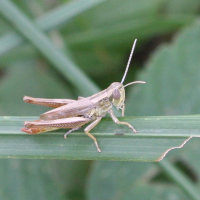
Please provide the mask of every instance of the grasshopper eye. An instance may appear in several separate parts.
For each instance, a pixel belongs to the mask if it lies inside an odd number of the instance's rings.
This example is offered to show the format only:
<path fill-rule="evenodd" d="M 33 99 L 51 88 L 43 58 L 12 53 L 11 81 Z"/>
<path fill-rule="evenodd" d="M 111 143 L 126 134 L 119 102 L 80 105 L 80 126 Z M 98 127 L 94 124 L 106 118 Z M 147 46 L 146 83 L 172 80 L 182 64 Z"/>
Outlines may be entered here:
<path fill-rule="evenodd" d="M 112 92 L 112 97 L 115 99 L 120 99 L 121 95 L 119 90 L 118 89 L 114 89 L 113 94 Z"/>

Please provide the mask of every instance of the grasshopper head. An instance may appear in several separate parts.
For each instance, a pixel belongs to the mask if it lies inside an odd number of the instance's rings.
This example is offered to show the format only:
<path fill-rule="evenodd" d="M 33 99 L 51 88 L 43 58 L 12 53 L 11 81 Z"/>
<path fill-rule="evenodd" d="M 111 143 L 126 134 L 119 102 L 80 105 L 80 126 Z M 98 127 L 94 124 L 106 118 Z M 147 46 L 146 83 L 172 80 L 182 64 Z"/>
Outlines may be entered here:
<path fill-rule="evenodd" d="M 111 89 L 112 87 L 111 91 L 110 98 L 109 98 L 111 103 L 119 110 L 120 108 L 122 111 L 122 116 L 124 116 L 124 106 L 125 96 L 125 92 L 124 88 L 122 84 L 118 82 L 115 82 L 111 84 L 110 87 Z"/>
<path fill-rule="evenodd" d="M 118 110 L 121 109 L 122 111 L 122 116 L 124 116 L 125 106 L 125 90 L 124 88 L 130 85 L 137 83 L 146 83 L 143 81 L 134 81 L 136 82 L 131 82 L 125 85 L 125 87 L 122 83 L 116 82 L 112 83 L 109 88 L 110 93 L 109 97 L 110 101 Z"/>

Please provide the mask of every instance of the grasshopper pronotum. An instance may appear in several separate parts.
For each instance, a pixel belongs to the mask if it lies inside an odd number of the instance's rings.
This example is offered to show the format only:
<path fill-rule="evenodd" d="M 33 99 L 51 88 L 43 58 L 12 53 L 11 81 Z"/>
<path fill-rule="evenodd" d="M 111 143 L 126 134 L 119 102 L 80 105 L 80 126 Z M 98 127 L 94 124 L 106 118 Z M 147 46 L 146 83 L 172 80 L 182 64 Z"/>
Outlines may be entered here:
<path fill-rule="evenodd" d="M 125 92 L 124 88 L 129 85 L 137 83 L 146 83 L 142 81 L 137 81 L 129 83 L 124 86 L 123 85 L 130 63 L 135 46 L 137 40 L 135 40 L 133 45 L 129 59 L 127 64 L 126 69 L 121 82 L 115 82 L 111 84 L 108 88 L 100 92 L 89 97 L 79 97 L 78 100 L 64 99 L 52 99 L 34 98 L 26 96 L 22 99 L 27 103 L 41 105 L 56 108 L 40 115 L 40 119 L 35 121 L 26 121 L 24 124 L 25 127 L 20 130 L 30 134 L 36 134 L 44 132 L 51 131 L 63 128 L 67 129 L 72 128 L 64 136 L 65 140 L 67 137 L 67 135 L 73 131 L 77 130 L 84 125 L 91 122 L 83 131 L 94 141 L 98 152 L 101 152 L 96 139 L 90 132 L 101 120 L 103 116 L 107 113 L 109 113 L 111 117 L 116 124 L 120 124 L 125 125 L 132 129 L 135 133 L 137 132 L 132 125 L 126 122 L 119 121 L 117 117 L 113 114 L 112 106 L 122 110 L 122 116 L 124 116 L 125 106 Z"/>

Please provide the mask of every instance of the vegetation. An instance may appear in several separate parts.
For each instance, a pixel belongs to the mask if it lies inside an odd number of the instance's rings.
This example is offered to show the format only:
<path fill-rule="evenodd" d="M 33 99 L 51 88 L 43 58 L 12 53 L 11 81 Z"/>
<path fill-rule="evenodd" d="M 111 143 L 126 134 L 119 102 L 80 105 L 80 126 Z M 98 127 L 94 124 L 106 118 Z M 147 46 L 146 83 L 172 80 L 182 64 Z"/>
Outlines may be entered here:
<path fill-rule="evenodd" d="M 166 1 L 156 0 L 145 1 L 133 0 L 111 0 L 107 1 L 99 0 L 94 1 L 90 0 L 61 1 L 43 0 L 38 1 L 0 0 L 0 7 L 0 103 L 0 158 L 0 169 L 1 185 L 0 199 L 67 199 L 78 200 L 145 199 L 200 199 L 198 174 L 200 174 L 199 149 L 199 123 L 200 103 L 199 99 L 200 83 L 199 58 L 200 44 L 199 1 L 195 0 L 170 0 Z M 35 119 L 49 108 L 25 104 L 22 100 L 24 95 L 46 98 L 58 98 L 75 99 L 79 96 L 88 96 L 108 87 L 111 83 L 121 81 L 133 42 L 137 37 L 138 41 L 132 62 L 125 83 L 137 80 L 143 80 L 147 83 L 126 87 L 126 120 L 133 124 L 138 131 L 138 135 L 132 134 L 128 129 L 116 125 L 110 118 L 105 118 L 92 132 L 97 138 L 102 149 L 102 153 L 97 153 L 94 145 L 90 138 L 84 135 L 83 130 L 71 134 L 67 140 L 62 139 L 63 131 L 55 132 L 32 136 L 20 132 L 24 120 Z M 188 140 L 184 147 L 170 151 L 162 161 L 153 163 L 148 161 L 159 160 L 164 153 L 173 147 L 179 147 Z"/>

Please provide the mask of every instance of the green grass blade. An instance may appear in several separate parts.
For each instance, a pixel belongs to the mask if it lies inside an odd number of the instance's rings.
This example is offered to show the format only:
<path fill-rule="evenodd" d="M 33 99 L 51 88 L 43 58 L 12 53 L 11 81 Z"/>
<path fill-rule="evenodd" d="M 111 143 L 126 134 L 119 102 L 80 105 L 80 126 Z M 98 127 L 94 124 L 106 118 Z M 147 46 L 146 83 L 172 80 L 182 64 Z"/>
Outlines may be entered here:
<path fill-rule="evenodd" d="M 145 16 L 137 18 L 124 21 L 116 24 L 99 27 L 96 28 L 91 30 L 86 30 L 69 35 L 66 36 L 68 42 L 69 41 L 70 46 L 71 45 L 82 45 L 90 42 L 107 40 L 107 43 L 112 40 L 112 46 L 114 42 L 118 45 L 126 41 L 128 39 L 121 37 L 125 34 L 130 33 L 134 33 L 134 36 L 141 39 L 144 38 L 149 37 L 149 35 L 154 35 L 158 33 L 167 33 L 176 30 L 177 28 L 189 23 L 193 20 L 194 20 L 194 16 L 176 15 L 170 15 L 169 17 L 161 18 L 160 18 L 156 15 L 154 16 Z M 129 34 L 130 39 L 130 41 L 133 36 L 133 35 Z M 147 29 L 148 28 L 146 27 L 152 27 L 147 31 L 143 31 Z"/>
<path fill-rule="evenodd" d="M 94 0 L 96 1 L 88 0 L 75 0 L 77 1 L 68 2 L 56 8 L 35 21 L 36 25 L 40 27 L 41 30 L 45 31 L 49 31 L 56 28 L 57 27 L 62 25 L 72 18 L 93 7 L 105 0 Z M 0 55 L 2 55 L 6 53 L 12 49 L 15 48 L 21 44 L 25 41 L 23 37 L 16 33 L 10 33 L 5 35 L 0 38 Z"/>
<path fill-rule="evenodd" d="M 69 2 L 63 4 L 57 8 L 56 8 L 42 17 L 40 19 L 36 20 L 36 24 L 44 30 L 48 31 L 54 29 L 59 26 L 77 16 L 87 10 L 105 1 L 105 0 L 78 0 Z"/>
<path fill-rule="evenodd" d="M 29 20 L 28 19 L 11 1 L 7 0 L 3 0 L 1 1 L 0 2 L 0 11 L 3 16 L 14 25 L 15 28 L 19 30 L 21 34 L 25 37 L 58 69 L 74 86 L 80 90 L 81 95 L 86 96 L 90 94 L 96 93 L 99 89 L 83 72 L 83 71 L 78 68 L 70 59 L 66 57 L 64 53 L 55 46 L 48 38 L 45 34 L 44 34 Z"/>
<path fill-rule="evenodd" d="M 92 140 L 81 130 L 70 134 L 67 139 L 63 139 L 63 135 L 66 131 L 42 133 L 37 135 L 29 135 L 20 131 L 24 121 L 31 121 L 37 119 L 36 117 L 0 117 L 0 157 L 31 158 L 57 158 L 83 160 L 120 160 L 143 161 L 157 161 L 162 159 L 168 151 L 174 148 L 181 147 L 192 137 L 200 137 L 200 132 L 199 115 L 195 115 L 193 116 L 154 117 L 131 117 L 118 119 L 131 123 L 137 130 L 139 132 L 135 135 L 128 127 L 115 124 L 111 118 L 104 118 L 91 132 L 97 139 L 102 152 L 103 153 L 97 153 L 96 148 Z"/>
<path fill-rule="evenodd" d="M 170 178 L 171 179 L 181 187 L 192 199 L 199 199 L 200 194 L 195 185 L 179 170 L 169 162 L 165 159 L 158 163 L 157 163 L 162 169 Z"/>

